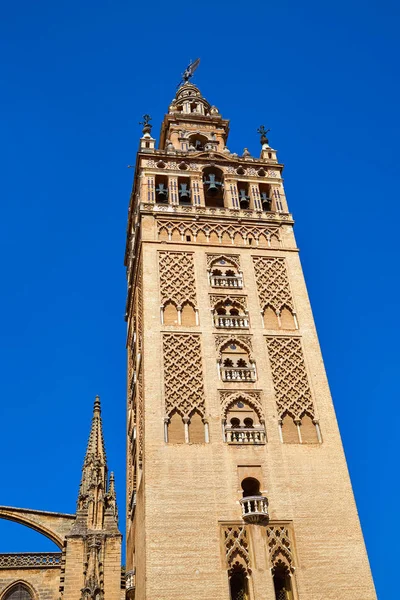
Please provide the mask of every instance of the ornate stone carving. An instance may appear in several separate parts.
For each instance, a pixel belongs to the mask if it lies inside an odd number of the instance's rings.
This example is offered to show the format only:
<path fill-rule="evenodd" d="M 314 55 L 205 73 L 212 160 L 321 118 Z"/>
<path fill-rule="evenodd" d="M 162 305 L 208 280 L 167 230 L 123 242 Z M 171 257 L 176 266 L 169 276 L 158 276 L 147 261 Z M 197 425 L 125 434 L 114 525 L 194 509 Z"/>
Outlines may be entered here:
<path fill-rule="evenodd" d="M 238 304 L 245 312 L 247 309 L 247 296 L 237 295 L 239 296 L 227 294 L 225 295 L 210 295 L 210 304 L 213 309 L 219 304 L 229 302 Z"/>
<path fill-rule="evenodd" d="M 253 257 L 253 261 L 260 305 L 263 310 L 269 304 L 276 312 L 280 312 L 284 306 L 288 307 L 292 312 L 294 308 L 292 296 L 289 283 L 286 266 L 284 258 L 268 257 Z"/>
<path fill-rule="evenodd" d="M 158 235 L 165 231 L 171 236 L 176 230 L 183 239 L 187 234 L 196 238 L 199 233 L 204 234 L 208 240 L 213 233 L 217 238 L 214 243 L 223 243 L 223 238 L 224 234 L 229 237 L 233 245 L 248 245 L 249 238 L 255 239 L 255 246 L 263 244 L 267 247 L 273 240 L 276 244 L 280 244 L 280 239 L 279 226 L 275 227 L 270 227 L 242 224 L 214 222 L 207 222 L 166 220 L 159 218 L 157 221 Z"/>
<path fill-rule="evenodd" d="M 279 417 L 283 418 L 285 414 L 290 414 L 292 418 L 300 420 L 305 413 L 314 419 L 314 408 L 300 339 L 296 337 L 267 337 L 267 345 Z"/>
<path fill-rule="evenodd" d="M 159 259 L 160 286 L 161 302 L 162 305 L 169 301 L 180 307 L 186 302 L 189 302 L 195 309 L 197 305 L 196 294 L 195 276 L 193 254 L 184 252 L 159 252 Z"/>
<path fill-rule="evenodd" d="M 226 567 L 229 571 L 240 564 L 246 571 L 251 572 L 251 564 L 249 550 L 249 541 L 247 533 L 246 526 L 242 524 L 223 525 L 222 527 L 223 539 L 224 543 Z"/>
<path fill-rule="evenodd" d="M 205 413 L 203 378 L 201 344 L 200 335 L 194 334 L 163 334 L 164 387 L 165 409 L 167 417 L 175 410 L 183 417 L 189 417 L 196 409 L 203 418 Z"/>
<path fill-rule="evenodd" d="M 252 353 L 252 336 L 239 334 L 237 335 L 233 334 L 221 335 L 217 334 L 214 337 L 216 349 L 218 352 L 218 358 L 221 358 L 221 353 L 223 349 L 226 345 L 230 343 L 235 344 L 239 344 L 245 348 L 249 354 L 250 360 L 253 360 Z"/>
<path fill-rule="evenodd" d="M 221 410 L 222 418 L 226 418 L 227 411 L 229 407 L 233 402 L 237 401 L 242 398 L 252 406 L 258 415 L 260 419 L 264 419 L 261 396 L 261 391 L 245 390 L 238 390 L 232 391 L 224 390 L 220 390 L 219 393 L 221 405 Z"/>
<path fill-rule="evenodd" d="M 266 529 L 267 540 L 269 551 L 270 560 L 273 572 L 277 566 L 284 566 L 285 571 L 289 574 L 294 572 L 294 561 L 291 546 L 291 542 L 288 525 L 269 524 Z"/>
<path fill-rule="evenodd" d="M 207 265 L 207 269 L 211 269 L 214 264 L 223 260 L 229 263 L 234 265 L 240 271 L 240 255 L 222 254 L 206 254 Z"/>

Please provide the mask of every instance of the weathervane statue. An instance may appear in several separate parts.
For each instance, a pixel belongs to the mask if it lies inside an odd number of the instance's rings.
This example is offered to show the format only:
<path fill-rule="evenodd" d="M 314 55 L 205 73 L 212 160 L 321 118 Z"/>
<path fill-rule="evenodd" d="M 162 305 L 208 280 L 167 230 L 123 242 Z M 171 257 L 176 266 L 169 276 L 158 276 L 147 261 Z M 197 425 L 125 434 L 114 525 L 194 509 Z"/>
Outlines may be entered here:
<path fill-rule="evenodd" d="M 177 87 L 178 88 L 183 84 L 189 81 L 189 79 L 193 76 L 194 72 L 197 68 L 199 66 L 200 60 L 199 58 L 194 61 L 193 63 L 191 60 L 189 64 L 182 75 L 182 79 L 179 83 Z"/>

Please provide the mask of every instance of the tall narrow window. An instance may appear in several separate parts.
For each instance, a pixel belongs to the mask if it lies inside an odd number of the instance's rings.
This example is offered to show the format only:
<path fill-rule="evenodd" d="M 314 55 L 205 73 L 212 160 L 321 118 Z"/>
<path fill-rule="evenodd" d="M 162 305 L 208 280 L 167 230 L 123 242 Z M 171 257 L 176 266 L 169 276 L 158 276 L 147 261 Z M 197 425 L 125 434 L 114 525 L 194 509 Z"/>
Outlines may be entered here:
<path fill-rule="evenodd" d="M 230 590 L 231 600 L 248 600 L 249 597 L 248 592 L 248 586 L 246 573 L 242 566 L 238 565 L 231 570 L 229 582 L 230 584 Z"/>
<path fill-rule="evenodd" d="M 287 569 L 286 565 L 280 564 L 274 568 L 273 575 L 274 588 L 275 592 L 275 596 L 276 600 L 292 600 L 293 597 L 292 592 L 291 579 Z"/>

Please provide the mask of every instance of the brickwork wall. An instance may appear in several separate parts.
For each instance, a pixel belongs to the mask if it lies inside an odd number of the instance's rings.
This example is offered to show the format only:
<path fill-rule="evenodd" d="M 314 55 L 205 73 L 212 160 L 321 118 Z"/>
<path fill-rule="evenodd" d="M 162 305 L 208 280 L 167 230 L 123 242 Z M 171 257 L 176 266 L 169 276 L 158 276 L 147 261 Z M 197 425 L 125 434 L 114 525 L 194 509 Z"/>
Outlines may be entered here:
<path fill-rule="evenodd" d="M 225 383 L 218 379 L 214 329 L 210 313 L 209 294 L 216 292 L 208 284 L 206 254 L 211 247 L 193 243 L 158 242 L 155 219 L 146 216 L 146 226 L 143 230 L 144 331 L 145 389 L 145 416 L 144 477 L 139 491 L 137 512 L 140 517 L 140 529 L 145 531 L 146 544 L 136 545 L 137 585 L 137 600 L 160 598 L 164 600 L 228 599 L 227 575 L 221 554 L 220 522 L 241 520 L 239 500 L 242 494 L 238 469 L 242 466 L 257 466 L 262 474 L 261 489 L 268 496 L 271 520 L 292 522 L 296 563 L 295 580 L 299 600 L 312 600 L 316 598 L 349 600 L 358 597 L 364 600 L 375 600 L 375 595 L 362 535 L 304 280 L 291 226 L 282 225 L 282 249 L 270 249 L 223 244 L 223 252 L 239 254 L 244 278 L 244 288 L 239 292 L 247 297 L 251 328 L 246 334 L 250 334 L 258 375 L 255 384 L 245 384 L 244 389 L 261 389 L 268 441 L 265 446 L 230 446 L 223 442 L 221 430 L 221 409 L 218 389 L 237 389 L 239 384 Z M 289 335 L 301 336 L 307 371 L 316 412 L 322 430 L 323 444 L 281 444 L 274 389 L 265 336 L 281 334 L 263 329 L 253 263 L 253 256 L 285 257 L 300 328 Z M 200 333 L 205 395 L 205 409 L 210 431 L 210 444 L 164 444 L 164 391 L 162 378 L 154 375 L 163 371 L 162 332 L 172 331 Z M 162 326 L 160 320 L 160 293 L 157 275 L 158 251 L 188 251 L 193 251 L 200 325 L 187 328 L 180 326 Z M 264 529 L 257 529 L 251 536 L 251 553 L 257 566 L 252 577 L 252 584 L 257 600 L 273 600 L 273 590 Z"/>

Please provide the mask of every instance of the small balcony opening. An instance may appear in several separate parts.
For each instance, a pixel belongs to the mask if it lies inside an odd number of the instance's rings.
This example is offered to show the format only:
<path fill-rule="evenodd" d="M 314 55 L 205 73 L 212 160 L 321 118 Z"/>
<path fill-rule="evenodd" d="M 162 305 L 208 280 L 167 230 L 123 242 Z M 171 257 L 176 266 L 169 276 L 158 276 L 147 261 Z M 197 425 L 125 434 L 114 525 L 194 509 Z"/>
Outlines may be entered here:
<path fill-rule="evenodd" d="M 156 202 L 159 203 L 164 204 L 168 203 L 168 177 L 161 175 L 157 175 L 155 179 L 155 186 Z"/>
<path fill-rule="evenodd" d="M 220 259 L 214 263 L 210 275 L 210 282 L 211 286 L 216 287 L 241 288 L 243 287 L 243 282 L 241 273 L 239 273 L 232 263 L 228 263 L 228 261 L 224 259 Z"/>
<path fill-rule="evenodd" d="M 242 307 L 237 303 L 228 299 L 228 300 L 219 303 L 215 306 L 214 313 L 214 325 L 218 328 L 248 328 L 249 323 L 247 314 Z"/>
<path fill-rule="evenodd" d="M 266 435 L 264 421 L 259 410 L 257 409 L 248 402 L 245 397 L 239 397 L 232 402 L 228 407 L 225 414 L 224 427 L 225 441 L 230 444 L 264 444 L 266 441 Z"/>
<path fill-rule="evenodd" d="M 186 177 L 178 177 L 178 185 L 179 205 L 191 205 L 191 197 L 190 182 L 190 178 Z"/>
<path fill-rule="evenodd" d="M 247 209 L 250 207 L 249 182 L 239 181 L 237 183 L 239 198 L 240 208 L 243 209 Z"/>
<path fill-rule="evenodd" d="M 268 184 L 262 183 L 260 183 L 259 186 L 261 202 L 263 211 L 266 212 L 270 212 L 272 209 L 271 188 Z"/>
<path fill-rule="evenodd" d="M 221 170 L 215 167 L 207 167 L 203 172 L 203 179 L 205 202 L 206 206 L 211 207 L 224 207 L 224 196 L 223 192 L 224 188 L 223 183 L 223 174 Z"/>
<path fill-rule="evenodd" d="M 250 360 L 247 350 L 243 347 L 235 342 L 233 342 L 223 348 L 221 355 L 221 376 L 223 381 L 227 382 L 231 381 L 252 382 L 256 381 L 255 366 Z"/>
<path fill-rule="evenodd" d="M 268 508 L 268 501 L 266 497 L 261 495 L 260 488 L 260 483 L 256 478 L 248 477 L 243 480 L 241 484 L 243 492 L 243 496 L 240 501 L 242 508 L 242 517 L 246 522 L 264 524 L 269 521 Z"/>
<path fill-rule="evenodd" d="M 251 477 L 247 477 L 249 478 L 245 478 L 242 482 L 241 485 L 243 492 L 243 498 L 253 496 L 259 496 L 260 494 L 260 482 L 256 479 Z"/>

